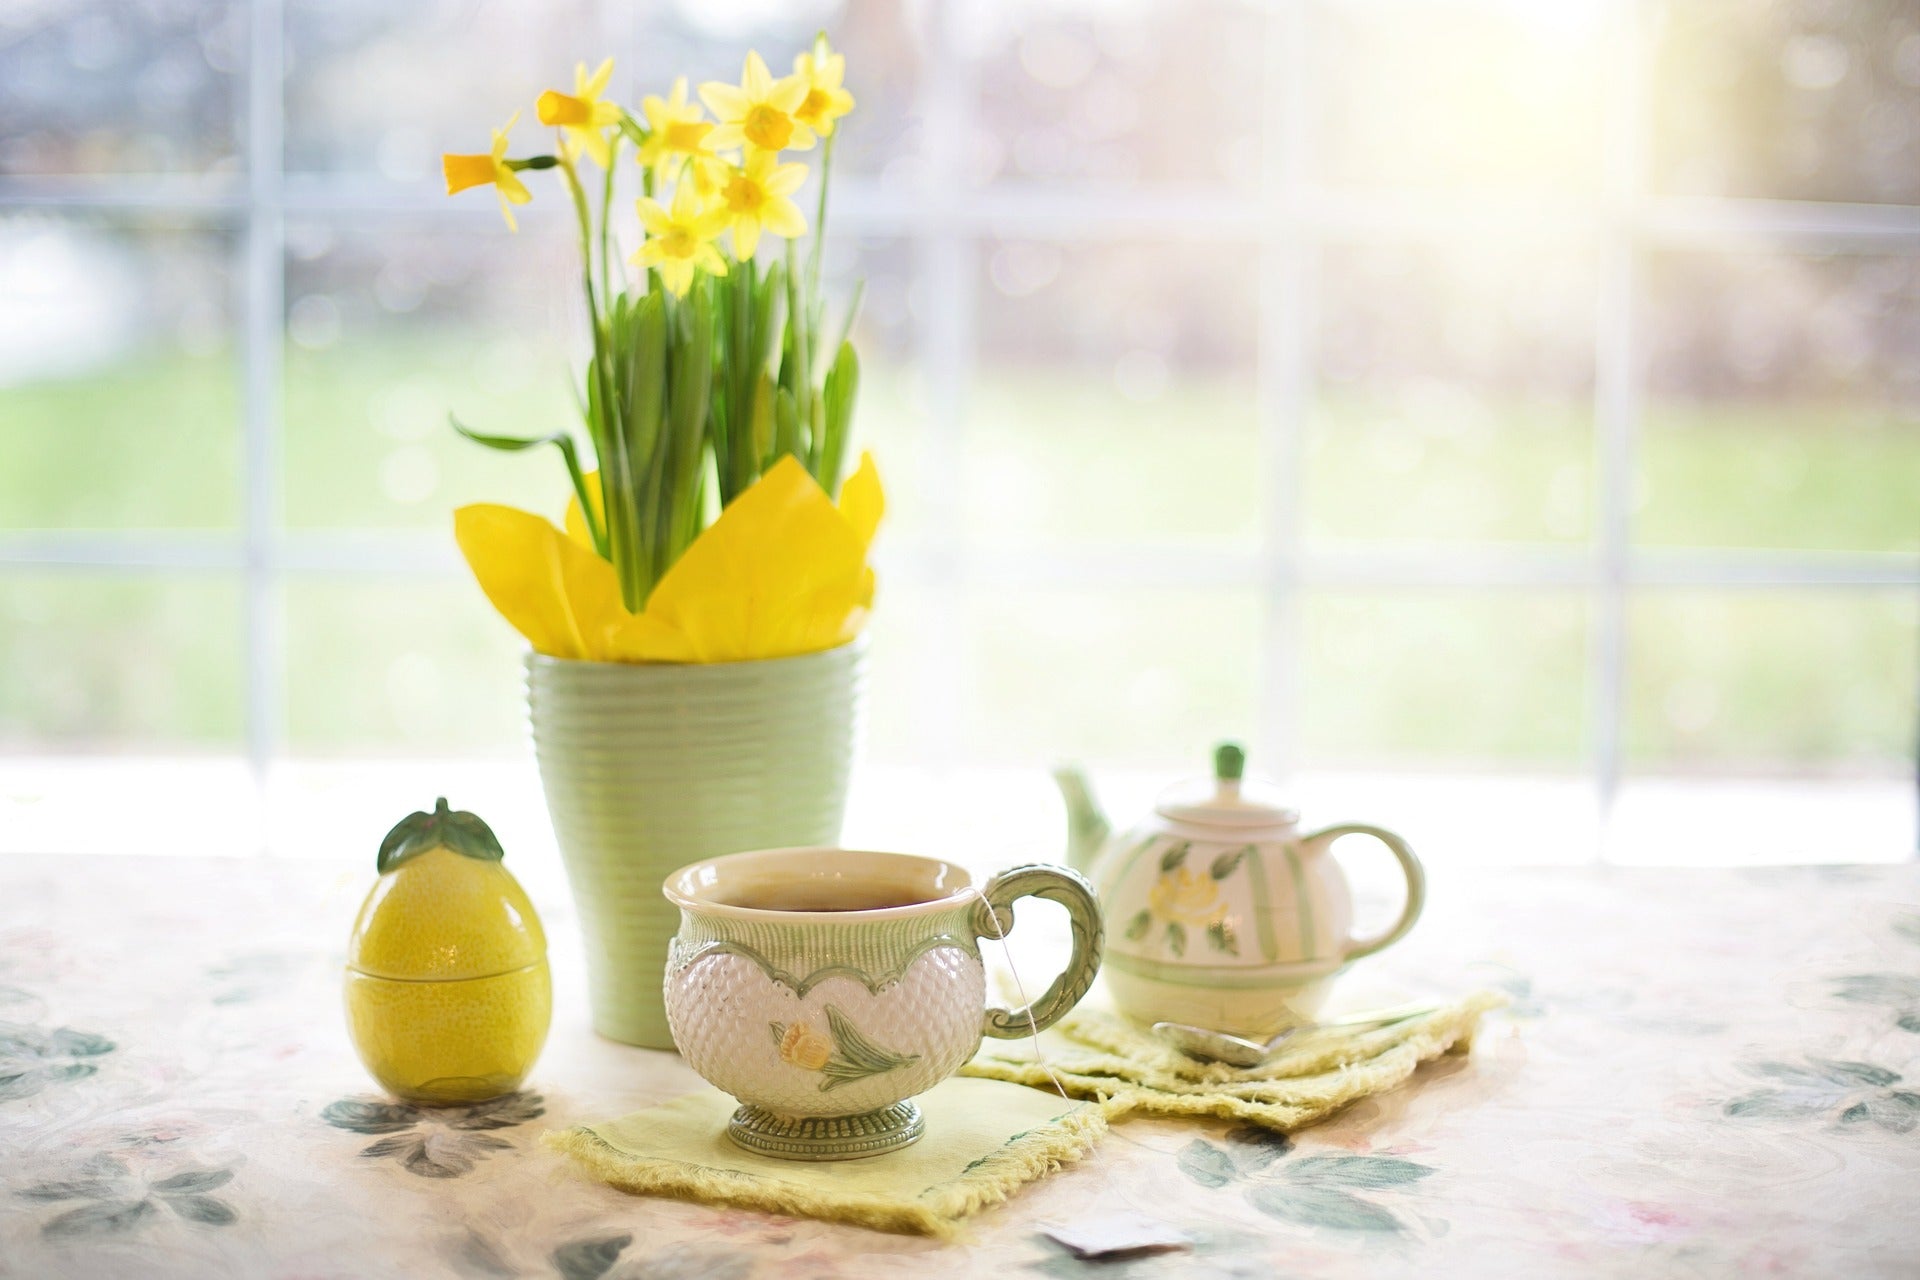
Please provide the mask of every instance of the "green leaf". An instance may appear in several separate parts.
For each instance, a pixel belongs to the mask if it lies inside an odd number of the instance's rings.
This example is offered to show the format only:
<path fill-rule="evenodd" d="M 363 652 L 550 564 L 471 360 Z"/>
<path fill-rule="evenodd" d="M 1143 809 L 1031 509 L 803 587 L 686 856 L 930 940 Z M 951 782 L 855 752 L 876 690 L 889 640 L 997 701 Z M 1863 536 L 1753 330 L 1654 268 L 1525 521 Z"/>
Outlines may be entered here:
<path fill-rule="evenodd" d="M 193 1195 L 166 1201 L 181 1217 L 204 1224 L 218 1226 L 228 1225 L 236 1221 L 238 1216 L 234 1209 L 224 1201 L 214 1197 L 202 1195 Z"/>
<path fill-rule="evenodd" d="M 1137 941 L 1145 937 L 1151 925 L 1151 915 L 1150 911 L 1143 909 L 1134 916 L 1125 929 L 1124 935 L 1128 940 Z"/>
<path fill-rule="evenodd" d="M 1235 1163 L 1227 1153 L 1205 1140 L 1195 1139 L 1182 1148 L 1177 1157 L 1177 1167 L 1196 1183 L 1211 1188 L 1223 1187 L 1239 1176 Z"/>
<path fill-rule="evenodd" d="M 168 1194 L 198 1193 L 214 1189 L 232 1180 L 231 1170 L 191 1170 L 165 1178 L 152 1184 L 152 1188 L 156 1191 Z"/>
<path fill-rule="evenodd" d="M 477 432 L 467 427 L 450 413 L 449 420 L 454 430 L 464 438 L 488 448 L 504 452 L 518 452 L 549 445 L 556 447 L 562 455 L 575 496 L 580 505 L 596 550 L 603 556 L 607 556 L 606 533 L 589 498 L 576 444 L 570 432 L 558 430 L 542 436 L 519 437 Z"/>
<path fill-rule="evenodd" d="M 393 1133 L 410 1128 L 422 1118 L 423 1112 L 410 1104 L 344 1099 L 326 1106 L 321 1113 L 321 1118 L 332 1126 L 364 1134 Z"/>
<path fill-rule="evenodd" d="M 1810 1056 L 1808 1060 L 1825 1078 L 1837 1084 L 1850 1085 L 1885 1086 L 1901 1080 L 1900 1074 L 1889 1069 L 1865 1062 L 1836 1060 Z"/>
<path fill-rule="evenodd" d="M 858 357 L 851 343 L 843 341 L 825 380 L 823 394 L 823 425 L 815 477 L 831 497 L 837 497 L 842 481 L 854 407 L 859 387 L 860 369 Z"/>
<path fill-rule="evenodd" d="M 150 1200 L 142 1199 L 137 1201 L 119 1201 L 83 1206 L 59 1215 L 47 1222 L 42 1228 L 42 1234 L 54 1238 L 71 1238 L 114 1233 L 125 1231 L 155 1211 Z"/>
<path fill-rule="evenodd" d="M 1398 1158 L 1351 1155 L 1305 1157 L 1288 1163 L 1282 1171 L 1289 1180 L 1319 1185 L 1374 1189 L 1405 1185 L 1426 1178 L 1435 1171 L 1429 1166 Z"/>
<path fill-rule="evenodd" d="M 1213 861 L 1210 868 L 1210 876 L 1216 881 L 1222 881 L 1232 874 L 1247 857 L 1254 852 L 1253 846 L 1249 845 L 1239 850 L 1220 854 Z"/>
<path fill-rule="evenodd" d="M 836 1045 L 836 1055 L 866 1074 L 874 1074 L 895 1069 L 918 1060 L 918 1055 L 903 1055 L 874 1044 L 836 1006 L 828 1005 L 826 1011 L 830 1034 Z"/>
<path fill-rule="evenodd" d="M 1222 919 L 1211 924 L 1207 927 L 1207 936 L 1215 950 L 1234 955 L 1239 954 L 1237 939 L 1230 925 Z"/>
<path fill-rule="evenodd" d="M 1254 1187 L 1247 1192 L 1248 1201 L 1259 1211 L 1279 1220 L 1315 1228 L 1344 1231 L 1389 1233 L 1401 1231 L 1404 1226 L 1397 1216 L 1384 1208 L 1337 1188 L 1274 1183 Z"/>
<path fill-rule="evenodd" d="M 413 857 L 443 847 L 462 856 L 481 861 L 502 861 L 505 852 L 486 823 L 473 813 L 465 811 L 450 811 L 445 798 L 440 797 L 432 813 L 417 811 L 403 819 L 392 828 L 383 841 L 377 857 L 377 870 L 383 874 L 397 868 Z"/>
<path fill-rule="evenodd" d="M 1190 851 L 1190 843 L 1182 842 L 1168 849 L 1163 855 L 1160 862 L 1160 869 L 1162 873 L 1171 872 L 1184 863 Z"/>
<path fill-rule="evenodd" d="M 1185 928 L 1179 922 L 1169 922 L 1166 931 L 1166 941 L 1169 948 L 1176 957 L 1184 955 L 1187 941 Z"/>
<path fill-rule="evenodd" d="M 1804 1118 L 1822 1113 L 1832 1104 L 1832 1097 L 1810 1095 L 1806 1093 L 1769 1089 L 1757 1091 L 1729 1101 L 1723 1107 L 1724 1113 L 1730 1116 L 1766 1118 Z"/>
<path fill-rule="evenodd" d="M 563 1280 L 598 1280 L 612 1268 L 622 1251 L 632 1244 L 634 1237 L 629 1231 L 574 1241 L 556 1248 L 549 1256 Z"/>

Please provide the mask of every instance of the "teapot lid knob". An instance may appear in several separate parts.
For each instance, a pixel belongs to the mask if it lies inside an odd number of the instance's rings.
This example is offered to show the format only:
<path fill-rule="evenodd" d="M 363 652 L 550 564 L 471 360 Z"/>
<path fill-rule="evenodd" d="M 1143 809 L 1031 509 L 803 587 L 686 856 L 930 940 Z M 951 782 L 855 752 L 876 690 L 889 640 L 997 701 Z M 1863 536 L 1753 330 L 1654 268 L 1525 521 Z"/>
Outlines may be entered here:
<path fill-rule="evenodd" d="M 1237 743 L 1229 741 L 1218 744 L 1214 751 L 1214 768 L 1217 780 L 1237 782 L 1243 778 L 1246 754 L 1244 748 Z"/>

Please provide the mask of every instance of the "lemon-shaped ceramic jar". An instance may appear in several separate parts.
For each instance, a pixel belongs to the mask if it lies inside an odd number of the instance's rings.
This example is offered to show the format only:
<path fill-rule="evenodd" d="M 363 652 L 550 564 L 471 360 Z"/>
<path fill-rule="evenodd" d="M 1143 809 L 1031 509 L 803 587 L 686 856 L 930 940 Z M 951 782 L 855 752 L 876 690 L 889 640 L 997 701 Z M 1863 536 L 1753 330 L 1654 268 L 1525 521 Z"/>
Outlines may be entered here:
<path fill-rule="evenodd" d="M 439 1104 L 479 1101 L 515 1090 L 525 1078 L 544 1044 L 551 1018 L 551 984 L 543 929 L 524 891 L 502 862 L 503 850 L 489 827 L 472 812 L 450 811 L 443 797 L 432 813 L 414 812 L 395 826 L 380 847 L 379 878 L 359 911 L 348 951 L 345 995 L 349 1026 L 357 1051 L 370 1074 L 387 1090 L 406 1101 Z"/>

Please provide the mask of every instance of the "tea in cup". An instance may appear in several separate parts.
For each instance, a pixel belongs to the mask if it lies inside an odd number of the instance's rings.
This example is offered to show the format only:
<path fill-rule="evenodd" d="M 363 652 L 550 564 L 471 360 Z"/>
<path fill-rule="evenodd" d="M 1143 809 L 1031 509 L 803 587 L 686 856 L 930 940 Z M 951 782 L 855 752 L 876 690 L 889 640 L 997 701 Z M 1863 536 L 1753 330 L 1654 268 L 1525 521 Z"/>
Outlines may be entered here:
<path fill-rule="evenodd" d="M 857 1158 L 899 1149 L 920 1138 L 925 1122 L 911 1099 L 950 1076 L 976 1052 L 984 1035 L 1010 1039 L 1032 1035 L 1056 1022 L 1086 994 L 1098 971 L 1104 936 L 1096 898 L 1081 876 L 1056 866 L 1023 866 L 999 874 L 977 890 L 965 869 L 931 857 L 817 847 L 748 852 L 693 863 L 668 876 L 662 891 L 681 911 L 680 931 L 671 943 L 663 993 L 675 1045 L 696 1073 L 741 1103 L 727 1130 L 738 1145 L 765 1155 L 815 1161 Z M 1001 938 L 1014 927 L 1013 901 L 1026 895 L 1052 899 L 1067 908 L 1073 945 L 1066 968 L 1039 999 L 1019 1010 L 987 1007 L 979 938 Z"/>

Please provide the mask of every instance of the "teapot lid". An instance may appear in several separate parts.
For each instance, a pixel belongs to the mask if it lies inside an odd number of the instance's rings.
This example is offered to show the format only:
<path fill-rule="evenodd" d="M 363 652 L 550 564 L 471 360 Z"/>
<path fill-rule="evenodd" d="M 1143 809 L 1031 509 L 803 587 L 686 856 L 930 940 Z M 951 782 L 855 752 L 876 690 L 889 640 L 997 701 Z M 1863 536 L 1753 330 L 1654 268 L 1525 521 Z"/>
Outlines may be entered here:
<path fill-rule="evenodd" d="M 1179 783 L 1162 794 L 1155 808 L 1158 814 L 1170 820 L 1193 824 L 1254 828 L 1292 825 L 1298 821 L 1298 811 L 1278 804 L 1274 788 L 1255 779 L 1249 783 L 1244 777 L 1245 751 L 1238 743 L 1226 742 L 1214 748 L 1214 776 Z"/>

